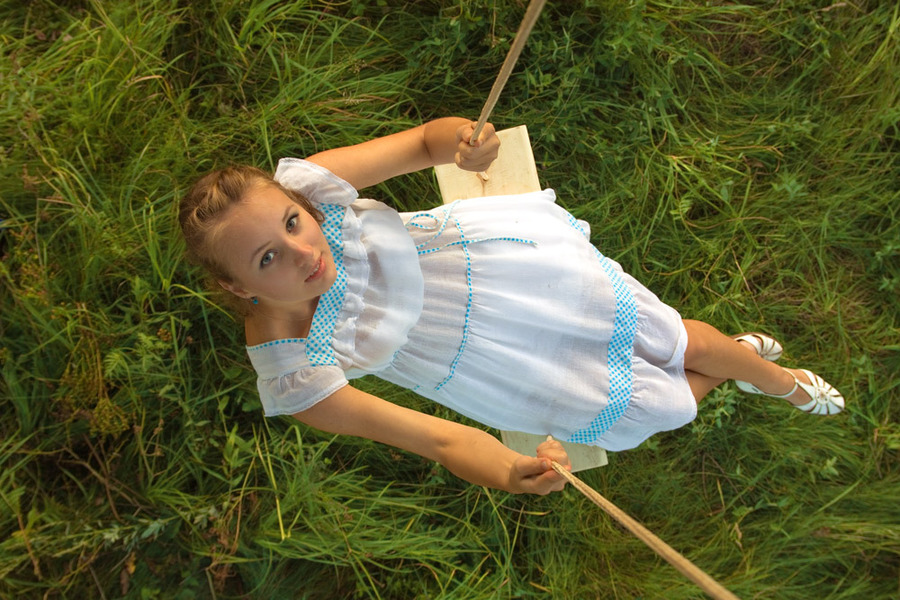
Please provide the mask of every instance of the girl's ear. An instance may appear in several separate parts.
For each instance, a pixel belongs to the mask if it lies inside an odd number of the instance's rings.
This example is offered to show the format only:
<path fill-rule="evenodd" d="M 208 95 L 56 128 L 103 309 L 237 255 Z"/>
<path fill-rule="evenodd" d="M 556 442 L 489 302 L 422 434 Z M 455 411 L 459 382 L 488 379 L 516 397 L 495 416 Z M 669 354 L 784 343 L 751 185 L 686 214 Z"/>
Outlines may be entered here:
<path fill-rule="evenodd" d="M 251 294 L 239 286 L 220 279 L 216 281 L 222 288 L 231 293 L 241 298 L 245 299 L 249 299 L 251 296 Z"/>

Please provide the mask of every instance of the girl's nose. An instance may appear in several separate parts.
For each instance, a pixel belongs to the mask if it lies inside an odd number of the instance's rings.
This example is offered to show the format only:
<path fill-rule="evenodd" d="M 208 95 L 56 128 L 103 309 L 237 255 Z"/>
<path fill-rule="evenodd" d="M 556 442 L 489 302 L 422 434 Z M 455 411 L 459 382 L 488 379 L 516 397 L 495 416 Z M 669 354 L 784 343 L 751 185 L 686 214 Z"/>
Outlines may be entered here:
<path fill-rule="evenodd" d="M 300 242 L 295 242 L 291 244 L 292 252 L 296 260 L 301 261 L 308 261 L 313 254 L 311 245 Z"/>

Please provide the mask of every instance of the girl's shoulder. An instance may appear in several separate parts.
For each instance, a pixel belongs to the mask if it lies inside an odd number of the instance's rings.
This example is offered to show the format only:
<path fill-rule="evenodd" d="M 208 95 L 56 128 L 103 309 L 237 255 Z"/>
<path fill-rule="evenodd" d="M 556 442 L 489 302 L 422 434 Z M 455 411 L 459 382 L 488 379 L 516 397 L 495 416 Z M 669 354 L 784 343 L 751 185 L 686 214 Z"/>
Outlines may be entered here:
<path fill-rule="evenodd" d="M 288 319 L 274 319 L 263 316 L 249 315 L 244 322 L 246 345 L 252 347 L 288 339 L 297 340 L 306 338 L 309 334 L 312 318 L 292 320 Z"/>
<path fill-rule="evenodd" d="M 308 160 L 296 158 L 281 158 L 279 162 L 273 178 L 282 185 L 301 194 L 310 201 L 317 204 L 335 204 L 346 207 L 353 203 L 359 196 L 358 192 L 353 186 L 324 167 Z"/>

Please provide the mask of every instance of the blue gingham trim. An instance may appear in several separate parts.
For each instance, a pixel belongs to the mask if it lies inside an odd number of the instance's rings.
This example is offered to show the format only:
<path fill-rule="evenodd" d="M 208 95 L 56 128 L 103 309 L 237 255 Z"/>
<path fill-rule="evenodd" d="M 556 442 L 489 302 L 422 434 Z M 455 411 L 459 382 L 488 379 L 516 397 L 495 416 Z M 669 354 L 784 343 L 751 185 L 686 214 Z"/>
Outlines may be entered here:
<path fill-rule="evenodd" d="M 441 383 L 436 386 L 435 390 L 439 390 L 452 379 L 455 374 L 456 369 L 465 349 L 469 335 L 470 323 L 470 317 L 472 305 L 473 294 L 471 261 L 471 257 L 466 243 L 466 239 L 462 228 L 457 221 L 455 224 L 459 232 L 463 252 L 465 257 L 466 265 L 467 300 L 462 337 L 458 351 L 451 364 L 449 372 L 445 379 Z"/>
<path fill-rule="evenodd" d="M 567 441 L 575 443 L 588 444 L 596 442 L 624 413 L 630 402 L 633 377 L 632 368 L 633 346 L 637 323 L 637 305 L 632 292 L 608 259 L 595 249 L 601 267 L 611 282 L 615 299 L 615 316 L 612 336 L 608 347 L 609 393 L 609 402 L 597 417 L 586 427 L 574 433 Z M 583 233 L 585 232 L 570 214 L 570 223 Z"/>
<path fill-rule="evenodd" d="M 343 262 L 342 225 L 346 209 L 340 206 L 331 204 L 316 205 L 322 212 L 325 218 L 321 228 L 331 249 L 337 274 L 335 282 L 327 292 L 320 297 L 307 340 L 306 353 L 312 366 L 338 365 L 331 343 L 337 318 L 344 301 L 347 284 L 347 277 Z"/>
<path fill-rule="evenodd" d="M 248 346 L 246 350 L 251 351 L 276 346 L 284 344 L 305 343 L 307 338 L 282 338 L 284 339 L 279 339 L 252 346 Z"/>
<path fill-rule="evenodd" d="M 461 246 L 465 249 L 468 245 L 492 241 L 505 241 L 537 246 L 535 241 L 513 236 L 495 236 L 484 238 L 466 239 L 462 231 L 459 221 L 455 218 L 451 219 L 451 213 L 453 209 L 460 201 L 456 201 L 441 208 L 442 218 L 438 219 L 433 213 L 438 211 L 417 213 L 409 218 L 405 225 L 408 229 L 412 228 L 428 231 L 434 231 L 432 237 L 418 244 L 416 248 L 419 255 L 434 253 L 455 246 Z M 429 244 L 438 242 L 447 225 L 451 223 L 455 226 L 460 236 L 460 240 L 425 249 Z"/>

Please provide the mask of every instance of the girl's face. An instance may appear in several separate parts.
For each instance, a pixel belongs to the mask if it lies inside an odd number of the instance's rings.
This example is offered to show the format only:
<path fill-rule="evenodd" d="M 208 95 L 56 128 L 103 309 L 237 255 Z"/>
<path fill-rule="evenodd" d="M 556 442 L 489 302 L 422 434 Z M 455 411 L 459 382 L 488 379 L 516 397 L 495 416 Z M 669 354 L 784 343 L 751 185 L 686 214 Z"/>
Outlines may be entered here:
<path fill-rule="evenodd" d="M 313 311 L 318 298 L 328 290 L 336 279 L 336 270 L 330 248 L 316 220 L 280 190 L 270 185 L 260 184 L 251 190 L 241 202 L 229 209 L 217 236 L 217 246 L 223 257 L 225 265 L 234 278 L 232 282 L 218 282 L 226 289 L 240 297 L 248 299 L 256 297 L 260 306 L 278 307 L 295 312 Z"/>

